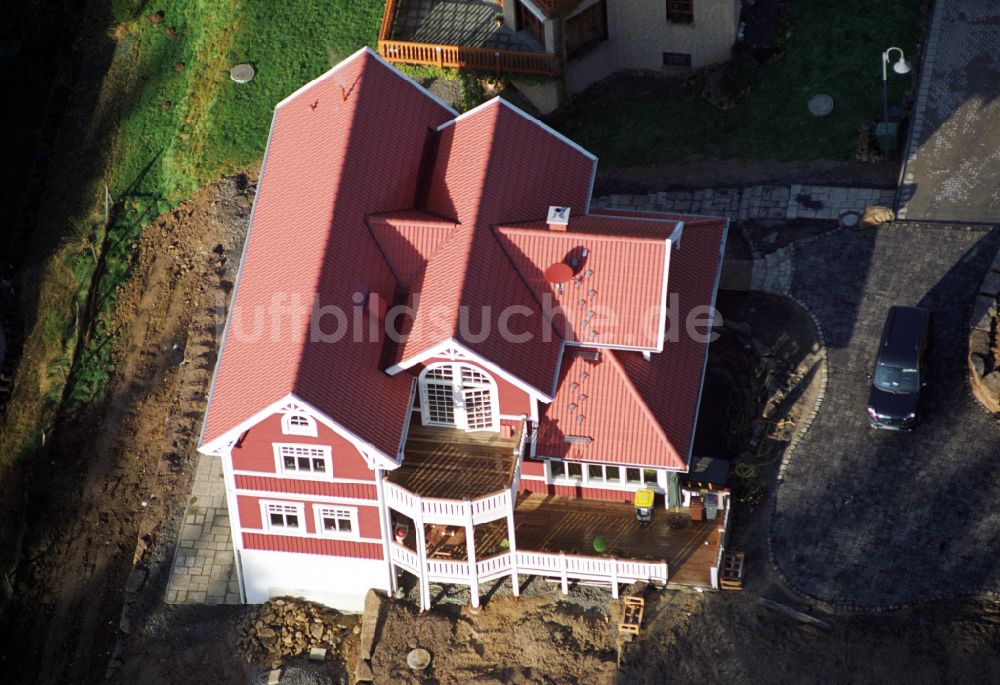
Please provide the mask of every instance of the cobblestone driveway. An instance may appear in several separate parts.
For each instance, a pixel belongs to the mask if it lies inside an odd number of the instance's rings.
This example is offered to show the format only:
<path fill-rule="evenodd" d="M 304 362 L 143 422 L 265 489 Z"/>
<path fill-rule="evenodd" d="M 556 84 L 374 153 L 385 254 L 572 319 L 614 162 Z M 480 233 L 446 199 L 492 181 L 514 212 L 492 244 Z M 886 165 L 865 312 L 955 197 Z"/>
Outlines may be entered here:
<path fill-rule="evenodd" d="M 997 142 L 1000 137 L 1000 35 L 1000 3 L 990 0 L 950 0 L 935 3 L 931 29 L 928 36 L 909 141 L 906 149 L 907 160 L 899 196 L 899 217 L 912 221 L 995 222 L 1000 218 L 1000 189 L 996 180 L 1000 174 L 1000 157 L 997 153 Z"/>
<path fill-rule="evenodd" d="M 905 225 L 891 225 L 877 231 L 841 230 L 796 246 L 793 295 L 817 316 L 828 342 L 829 379 L 823 404 L 812 426 L 791 457 L 778 488 L 771 528 L 771 550 L 777 567 L 798 591 L 835 604 L 868 608 L 881 608 L 982 589 L 1000 590 L 1000 429 L 970 395 L 965 369 L 965 324 L 971 302 L 1000 241 L 1000 231 Z M 871 431 L 865 425 L 867 377 L 887 309 L 892 304 L 922 305 L 934 311 L 934 347 L 925 408 L 926 420 L 913 435 Z"/>

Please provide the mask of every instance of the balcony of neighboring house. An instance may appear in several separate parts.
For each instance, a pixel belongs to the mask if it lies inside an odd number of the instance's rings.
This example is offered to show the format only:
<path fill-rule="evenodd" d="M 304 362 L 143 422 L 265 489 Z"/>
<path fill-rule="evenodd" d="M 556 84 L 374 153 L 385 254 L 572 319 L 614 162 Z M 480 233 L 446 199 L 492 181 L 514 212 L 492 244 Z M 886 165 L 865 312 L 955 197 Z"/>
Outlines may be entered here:
<path fill-rule="evenodd" d="M 503 22 L 503 4 L 486 0 L 387 0 L 378 42 L 378 52 L 391 62 L 454 68 L 470 68 L 501 73 L 525 73 L 551 76 L 556 74 L 556 59 L 526 30 L 517 30 Z"/>

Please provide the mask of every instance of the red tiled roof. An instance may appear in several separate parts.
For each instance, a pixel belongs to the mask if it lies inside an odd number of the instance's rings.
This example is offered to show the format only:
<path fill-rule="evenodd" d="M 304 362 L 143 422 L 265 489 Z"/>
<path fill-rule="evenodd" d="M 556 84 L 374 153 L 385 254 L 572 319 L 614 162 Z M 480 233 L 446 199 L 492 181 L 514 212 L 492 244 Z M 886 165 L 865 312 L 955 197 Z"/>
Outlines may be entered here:
<path fill-rule="evenodd" d="M 365 49 L 280 103 L 276 109 L 229 324 L 209 401 L 201 442 L 209 442 L 291 392 L 393 457 L 402 434 L 411 384 L 410 378 L 386 376 L 380 368 L 381 344 L 352 342 L 350 334 L 337 342 L 308 342 L 308 314 L 315 294 L 323 305 L 336 305 L 351 313 L 353 294 L 364 288 L 391 300 L 397 282 L 364 223 L 367 215 L 413 204 L 427 131 L 454 117 L 454 113 Z M 288 302 L 296 317 L 271 308 Z M 392 116 L 392 135 L 386 135 L 386 117 Z"/>
<path fill-rule="evenodd" d="M 658 349 L 663 325 L 663 303 L 670 255 L 669 242 L 662 237 L 632 237 L 637 231 L 646 236 L 656 230 L 669 237 L 677 222 L 649 222 L 613 217 L 585 217 L 570 218 L 568 232 L 549 231 L 544 221 L 497 228 L 500 241 L 510 259 L 541 302 L 551 302 L 560 307 L 562 314 L 554 319 L 567 338 L 589 345 L 602 345 Z M 573 264 L 574 277 L 565 284 L 553 285 L 545 279 L 545 270 L 556 262 Z M 641 224 L 639 230 L 632 230 L 631 224 Z"/>
<path fill-rule="evenodd" d="M 387 261 L 400 283 L 405 286 L 410 284 L 417 271 L 424 266 L 438 248 L 455 233 L 457 226 L 455 222 L 428 213 L 417 211 L 404 211 L 368 217 L 368 223 L 374 237 Z"/>
<path fill-rule="evenodd" d="M 410 304 L 417 308 L 408 339 L 399 351 L 399 360 L 413 359 L 452 337 L 546 395 L 551 391 L 560 349 L 560 335 L 551 329 L 526 284 L 519 278 L 490 228 L 499 223 L 519 222 L 547 215 L 548 207 L 555 204 L 571 207 L 572 212 L 583 213 L 587 207 L 596 161 L 591 155 L 498 98 L 460 117 L 440 131 L 427 203 L 428 211 L 455 218 L 463 226 L 435 256 L 413 284 Z M 512 332 L 530 334 L 533 344 L 517 343 L 497 334 L 501 312 L 514 305 L 530 308 L 532 314 L 511 319 Z M 484 340 L 478 333 L 492 331 Z M 460 314 L 468 319 L 463 327 Z"/>
<path fill-rule="evenodd" d="M 399 360 L 413 359 L 452 338 L 547 396 L 558 379 L 556 400 L 545 410 L 539 433 L 540 455 L 683 468 L 690 446 L 706 347 L 682 336 L 646 363 L 638 353 L 602 351 L 598 364 L 563 351 L 562 337 L 543 316 L 539 299 L 548 288 L 537 273 L 582 246 L 589 251 L 581 266 L 584 280 L 561 294 L 571 332 L 586 330 L 576 290 L 587 291 L 587 300 L 618 309 L 622 328 L 595 343 L 651 346 L 649 335 L 629 343 L 625 336 L 641 334 L 642 312 L 662 306 L 665 274 L 669 266 L 668 291 L 679 296 L 679 322 L 694 306 L 712 303 L 726 220 L 618 211 L 587 212 L 597 160 L 574 144 L 498 99 L 459 117 L 365 49 L 277 105 L 229 325 L 209 401 L 201 443 L 211 442 L 290 393 L 388 455 L 395 455 L 405 423 L 412 376 L 384 374 L 386 341 L 358 342 L 348 334 L 331 343 L 313 339 L 309 315 L 314 303 L 352 313 L 358 292 L 376 293 L 389 302 L 403 288 L 416 314 L 405 323 L 409 337 L 397 350 Z M 539 220 L 552 204 L 571 207 L 571 221 L 567 233 L 547 232 Z M 497 335 L 501 314 L 513 305 L 523 308 L 511 322 L 512 332 L 531 334 L 530 345 Z M 569 446 L 562 437 L 585 430 L 592 444 Z M 680 248 L 669 242 L 679 219 L 686 224 Z"/>
<path fill-rule="evenodd" d="M 557 395 L 541 416 L 537 445 L 537 455 L 560 457 L 583 461 L 603 461 L 684 469 L 694 437 L 694 426 L 708 345 L 687 334 L 683 329 L 689 314 L 699 306 L 712 305 L 726 227 L 726 219 L 708 218 L 686 225 L 680 247 L 672 250 L 668 293 L 676 295 L 677 307 L 673 321 L 681 330 L 669 330 L 663 352 L 652 354 L 648 363 L 639 352 L 601 350 L 599 362 L 589 362 L 569 347 L 564 358 Z M 572 444 L 565 441 L 567 434 L 592 438 L 589 444 Z"/>

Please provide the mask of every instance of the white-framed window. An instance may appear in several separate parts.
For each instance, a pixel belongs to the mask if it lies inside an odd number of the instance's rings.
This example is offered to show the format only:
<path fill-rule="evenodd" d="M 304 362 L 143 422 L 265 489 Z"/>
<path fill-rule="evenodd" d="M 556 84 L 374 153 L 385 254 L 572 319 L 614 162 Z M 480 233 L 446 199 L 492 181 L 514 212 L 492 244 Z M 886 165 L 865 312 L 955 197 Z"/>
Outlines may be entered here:
<path fill-rule="evenodd" d="M 327 480 L 332 480 L 332 452 L 330 446 L 287 443 L 273 443 L 277 473 L 296 478 Z"/>
<path fill-rule="evenodd" d="M 329 505 L 320 506 L 314 505 L 316 520 L 316 528 L 320 535 L 328 537 L 349 538 L 359 538 L 357 508 Z"/>
<path fill-rule="evenodd" d="M 469 431 L 483 430 L 500 431 L 498 394 L 496 382 L 488 373 L 472 365 L 456 362 L 432 364 L 421 373 L 419 385 L 423 425 L 454 427 Z"/>
<path fill-rule="evenodd" d="M 275 533 L 294 534 L 302 535 L 306 533 L 304 504 L 272 501 L 261 501 L 262 528 L 266 531 Z"/>
<path fill-rule="evenodd" d="M 291 412 L 283 414 L 282 421 L 282 433 L 288 435 L 297 435 L 314 437 L 318 437 L 318 430 L 316 421 L 313 417 L 303 413 Z"/>
<path fill-rule="evenodd" d="M 569 461 L 547 460 L 546 464 L 548 481 L 553 483 L 576 484 L 584 484 L 595 487 L 605 487 L 627 489 L 637 489 L 643 487 L 658 488 L 658 473 L 656 469 L 600 464 L 585 464 Z"/>

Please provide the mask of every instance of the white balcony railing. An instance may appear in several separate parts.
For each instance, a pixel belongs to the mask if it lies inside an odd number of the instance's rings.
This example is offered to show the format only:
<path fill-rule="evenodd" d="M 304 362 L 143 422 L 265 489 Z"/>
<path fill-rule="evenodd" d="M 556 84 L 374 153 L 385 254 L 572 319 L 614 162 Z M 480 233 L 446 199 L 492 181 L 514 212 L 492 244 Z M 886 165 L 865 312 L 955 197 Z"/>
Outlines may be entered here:
<path fill-rule="evenodd" d="M 416 575 L 419 575 L 419 558 L 417 553 L 395 542 L 389 543 L 391 561 L 395 564 Z"/>
<path fill-rule="evenodd" d="M 414 519 L 419 511 L 423 522 L 429 524 L 466 525 L 468 521 L 464 500 L 457 500 L 421 497 L 389 481 L 385 481 L 385 490 L 386 501 L 389 507 Z M 474 524 L 484 523 L 505 517 L 512 506 L 511 491 L 505 490 L 478 498 L 470 501 L 472 520 Z"/>
<path fill-rule="evenodd" d="M 511 572 L 512 562 L 516 560 L 518 574 L 537 575 L 561 579 L 564 585 L 570 580 L 606 582 L 614 584 L 641 581 L 664 585 L 668 579 L 668 566 L 666 562 L 653 562 L 528 551 L 518 551 L 513 554 L 506 552 L 476 561 L 476 574 L 479 582 L 486 582 L 503 576 Z M 470 567 L 466 560 L 427 560 L 427 580 L 433 582 L 446 582 L 471 584 Z M 415 553 L 396 543 L 390 543 L 392 562 L 417 574 L 418 559 Z"/>

